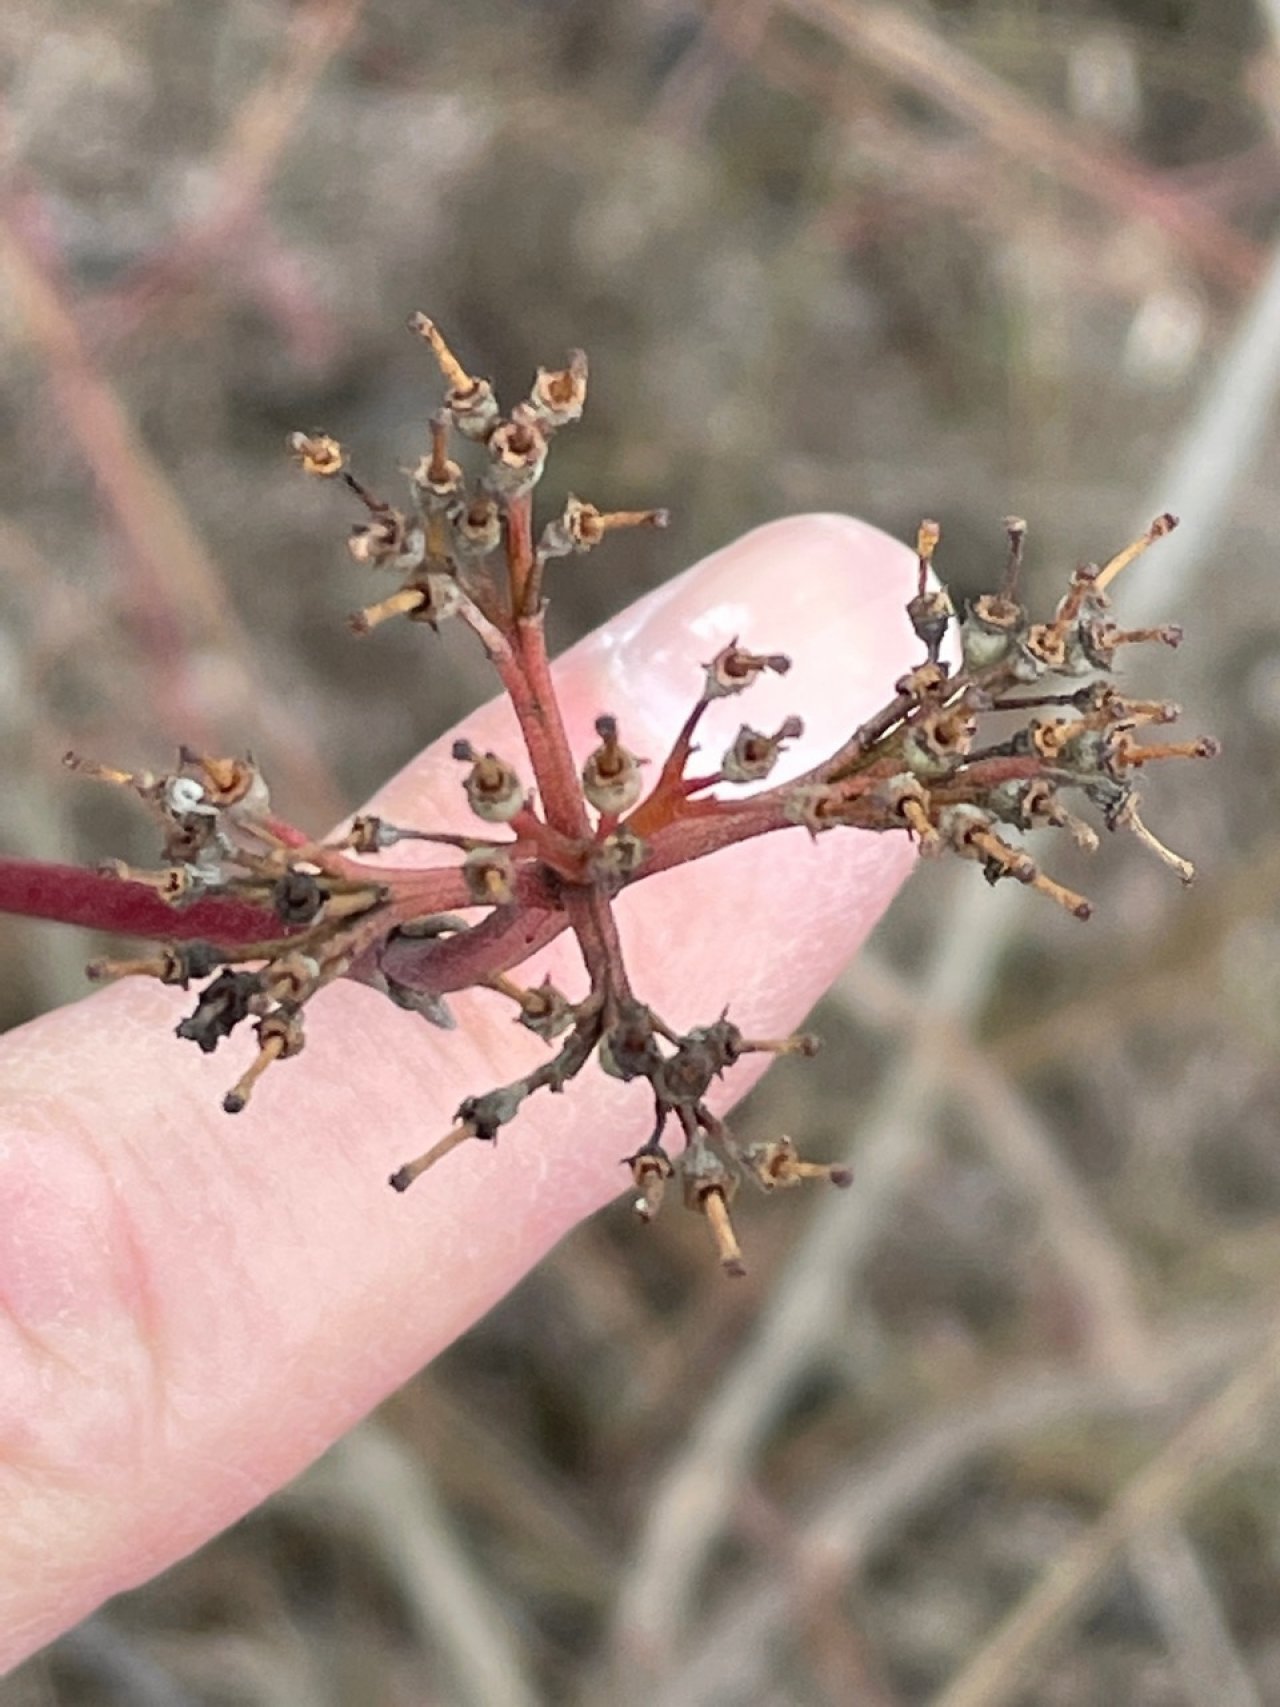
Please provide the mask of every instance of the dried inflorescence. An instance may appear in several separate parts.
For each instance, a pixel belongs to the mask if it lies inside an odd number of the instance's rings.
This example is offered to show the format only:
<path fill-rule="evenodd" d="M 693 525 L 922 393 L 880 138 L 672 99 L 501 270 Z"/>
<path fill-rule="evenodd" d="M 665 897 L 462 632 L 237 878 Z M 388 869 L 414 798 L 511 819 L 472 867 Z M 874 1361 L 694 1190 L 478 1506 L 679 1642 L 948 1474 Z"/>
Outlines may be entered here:
<path fill-rule="evenodd" d="M 751 1039 L 725 1013 L 682 1035 L 631 990 L 612 907 L 622 887 L 751 837 L 780 829 L 905 831 L 925 854 L 953 853 L 980 864 L 989 882 L 1012 877 L 1084 919 L 1090 904 L 1046 874 L 1009 833 L 1059 825 L 1089 849 L 1099 838 L 1066 801 L 1092 805 L 1109 831 L 1127 827 L 1187 881 L 1192 868 L 1158 842 L 1140 818 L 1136 773 L 1162 759 L 1211 755 L 1214 742 L 1142 743 L 1139 731 L 1175 720 L 1175 705 L 1129 698 L 1107 679 L 1124 648 L 1149 641 L 1177 646 L 1176 628 L 1122 630 L 1110 617 L 1108 589 L 1120 570 L 1176 524 L 1167 514 L 1104 566 L 1077 568 L 1051 618 L 1034 623 L 1018 596 L 1025 523 L 1008 519 L 1009 557 L 1001 586 L 959 615 L 931 572 L 940 529 L 927 520 L 918 531 L 919 582 L 907 612 L 925 653 L 876 714 L 800 778 L 768 787 L 770 771 L 803 725 L 792 716 L 770 733 L 743 726 L 715 769 L 689 774 L 696 732 L 711 702 L 747 691 L 762 672 L 786 673 L 790 660 L 733 641 L 704 665 L 703 686 L 665 759 L 651 771 L 628 747 L 616 714 L 601 712 L 595 750 L 575 760 L 559 712 L 544 639 L 544 571 L 554 558 L 593 549 L 611 530 L 665 524 L 665 511 L 607 513 L 574 497 L 538 532 L 532 500 L 554 436 L 583 412 L 588 363 L 577 351 L 563 370 L 539 370 L 529 396 L 504 415 L 489 383 L 465 370 L 429 319 L 411 322 L 436 356 L 448 389 L 402 511 L 376 497 L 349 472 L 345 449 L 327 434 L 295 434 L 291 449 L 309 475 L 345 483 L 364 511 L 348 542 L 357 564 L 392 575 L 396 586 L 350 619 L 361 634 L 396 616 L 432 625 L 456 619 L 477 633 L 517 714 L 526 752 L 502 755 L 455 743 L 461 789 L 482 829 L 473 837 L 358 816 L 344 835 L 316 842 L 272 814 L 266 787 L 252 761 L 212 759 L 184 750 L 172 775 L 128 774 L 69 758 L 74 767 L 133 790 L 162 820 L 165 867 L 149 874 L 114 866 L 117 877 L 154 888 L 175 910 L 175 941 L 150 959 L 94 963 L 92 977 L 145 974 L 201 992 L 177 1033 L 209 1052 L 246 1020 L 257 1030 L 258 1053 L 223 1102 L 229 1113 L 243 1108 L 265 1067 L 302 1049 L 304 1005 L 335 977 L 356 977 L 437 1024 L 450 1025 L 449 992 L 484 986 L 514 1004 L 519 1021 L 554 1048 L 535 1071 L 462 1102 L 450 1133 L 391 1177 L 399 1192 L 461 1142 L 494 1139 L 534 1091 L 560 1090 L 593 1058 L 609 1074 L 648 1081 L 655 1109 L 651 1136 L 629 1159 L 639 1215 L 651 1219 L 677 1174 L 685 1203 L 705 1217 L 726 1271 L 742 1272 L 729 1206 L 743 1177 L 768 1190 L 816 1177 L 847 1186 L 849 1170 L 800 1161 L 789 1138 L 745 1148 L 707 1106 L 711 1084 L 747 1052 L 812 1054 L 813 1038 Z M 508 974 L 566 928 L 575 933 L 587 973 L 588 991 L 577 999 L 547 983 L 525 989 Z M 194 940 L 182 917 L 218 918 L 209 900 L 260 910 L 264 931 L 254 941 Z M 457 862 L 423 871 L 367 861 L 411 839 L 457 851 Z M 1013 713 L 1014 733 L 984 740 L 991 715 Z M 456 444 L 482 466 L 470 477 L 451 453 Z"/>

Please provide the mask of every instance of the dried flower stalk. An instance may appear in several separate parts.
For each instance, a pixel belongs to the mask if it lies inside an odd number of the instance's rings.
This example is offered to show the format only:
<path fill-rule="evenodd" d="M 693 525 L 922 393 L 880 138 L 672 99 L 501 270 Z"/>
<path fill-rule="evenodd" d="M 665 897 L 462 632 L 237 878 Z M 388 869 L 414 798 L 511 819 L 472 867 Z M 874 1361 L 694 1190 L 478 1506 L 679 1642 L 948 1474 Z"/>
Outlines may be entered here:
<path fill-rule="evenodd" d="M 770 1191 L 816 1177 L 847 1187 L 849 1170 L 801 1161 L 789 1137 L 744 1149 L 706 1104 L 710 1085 L 747 1052 L 812 1054 L 814 1038 L 746 1038 L 726 1012 L 681 1035 L 631 988 L 612 907 L 623 887 L 753 837 L 802 825 L 813 836 L 838 828 L 906 832 L 926 855 L 954 854 L 979 864 L 990 882 L 1014 878 L 1084 920 L 1091 904 L 1044 872 L 1010 834 L 1050 824 L 1092 849 L 1099 838 L 1073 804 L 1095 807 L 1106 830 L 1128 829 L 1186 881 L 1192 868 L 1158 841 L 1140 817 L 1136 773 L 1163 759 L 1211 756 L 1213 741 L 1144 742 L 1140 732 L 1175 720 L 1176 706 L 1126 697 L 1108 678 L 1127 646 L 1180 641 L 1177 628 L 1123 630 L 1110 617 L 1109 587 L 1124 567 L 1176 524 L 1167 514 L 1103 566 L 1077 568 L 1048 621 L 1033 621 L 1018 596 L 1026 523 L 1007 518 L 1008 558 L 1001 586 L 959 614 L 931 572 L 941 530 L 929 520 L 917 532 L 918 584 L 907 611 L 924 653 L 879 711 L 798 780 L 767 784 L 784 747 L 803 732 L 796 716 L 769 734 L 744 725 L 714 770 L 689 774 L 695 736 L 707 706 L 791 662 L 733 641 L 704 665 L 703 684 L 669 753 L 652 771 L 628 746 L 616 709 L 600 713 L 595 750 L 576 759 L 565 733 L 546 651 L 544 577 L 556 558 L 593 549 L 616 528 L 665 526 L 664 510 L 610 513 L 571 496 L 561 514 L 537 529 L 532 501 L 555 435 L 583 413 L 589 370 L 580 351 L 560 370 L 539 369 L 529 396 L 504 415 L 489 381 L 469 373 L 427 317 L 410 323 L 431 348 L 447 387 L 403 510 L 381 500 L 350 472 L 346 450 L 327 433 L 294 434 L 290 448 L 309 476 L 346 483 L 362 511 L 347 543 L 357 564 L 390 574 L 394 587 L 350 618 L 357 634 L 399 617 L 437 627 L 458 620 L 477 634 L 517 715 L 526 751 L 501 755 L 456 742 L 460 787 L 478 823 L 474 837 L 358 816 L 343 836 L 319 842 L 273 815 L 265 782 L 250 759 L 218 759 L 184 750 L 171 774 L 128 773 L 67 756 L 73 768 L 136 794 L 161 822 L 164 865 L 154 872 L 111 866 L 114 877 L 172 912 L 173 940 L 150 956 L 93 963 L 91 977 L 148 976 L 200 991 L 178 1034 L 210 1052 L 242 1024 L 257 1032 L 257 1053 L 223 1103 L 241 1111 L 267 1067 L 303 1049 L 305 1006 L 333 979 L 355 977 L 438 1025 L 450 1025 L 449 993 L 483 986 L 515 1004 L 518 1020 L 552 1048 L 532 1073 L 463 1100 L 449 1133 L 390 1178 L 399 1192 L 463 1142 L 493 1140 L 536 1090 L 560 1090 L 594 1058 L 607 1073 L 649 1082 L 655 1113 L 649 1140 L 629 1159 L 640 1217 L 652 1219 L 677 1174 L 685 1204 L 703 1216 L 725 1272 L 744 1272 L 730 1206 L 743 1177 Z M 566 928 L 575 934 L 588 977 L 585 995 L 521 986 L 509 974 Z M 403 840 L 427 840 L 457 852 L 455 864 L 399 870 L 385 855 Z M 983 741 L 985 718 L 1017 713 L 1014 733 Z M 481 465 L 469 476 L 453 448 Z M 943 656 L 958 628 L 958 661 Z"/>

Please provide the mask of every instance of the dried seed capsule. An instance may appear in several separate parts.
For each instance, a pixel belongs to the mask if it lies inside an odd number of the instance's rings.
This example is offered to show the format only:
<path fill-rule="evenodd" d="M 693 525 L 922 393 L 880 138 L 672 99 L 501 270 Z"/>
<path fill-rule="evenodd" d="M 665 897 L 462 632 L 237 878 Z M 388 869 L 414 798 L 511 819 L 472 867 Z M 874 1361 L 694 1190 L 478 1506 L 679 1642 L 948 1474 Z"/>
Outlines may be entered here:
<path fill-rule="evenodd" d="M 909 770 L 915 775 L 927 781 L 934 781 L 951 775 L 971 748 L 977 726 L 975 717 L 963 707 L 955 707 L 942 712 L 930 712 L 909 728 L 903 743 L 903 758 Z"/>
<path fill-rule="evenodd" d="M 367 522 L 354 525 L 347 542 L 349 553 L 356 562 L 374 568 L 409 572 L 419 567 L 425 558 L 425 533 L 421 527 L 409 524 L 401 512 L 388 508 L 375 513 Z"/>
<path fill-rule="evenodd" d="M 644 527 L 666 528 L 670 513 L 664 509 L 637 511 L 602 512 L 595 506 L 570 495 L 562 515 L 546 525 L 538 545 L 539 556 L 544 560 L 587 551 L 596 546 L 610 532 L 625 528 Z"/>
<path fill-rule="evenodd" d="M 228 969 L 219 974 L 201 993 L 194 1013 L 179 1023 L 175 1030 L 178 1037 L 196 1042 L 202 1052 L 209 1053 L 252 1011 L 253 1003 L 263 995 L 264 983 L 261 973 Z"/>
<path fill-rule="evenodd" d="M 473 498 L 464 506 L 459 506 L 451 513 L 458 556 L 464 562 L 475 562 L 487 556 L 496 549 L 501 540 L 501 520 L 499 508 L 494 499 L 485 494 Z"/>
<path fill-rule="evenodd" d="M 797 717 L 788 717 L 771 737 L 744 724 L 721 760 L 721 773 L 725 780 L 735 783 L 747 783 L 764 779 L 772 772 L 785 742 L 803 735 L 803 722 Z"/>
<path fill-rule="evenodd" d="M 967 670 L 977 673 L 990 669 L 1007 659 L 1018 643 L 1026 623 L 1026 613 L 1021 605 L 1000 595 L 984 595 L 970 604 L 961 627 L 961 642 L 964 665 Z"/>
<path fill-rule="evenodd" d="M 611 883 L 622 884 L 632 879 L 642 866 L 647 852 L 647 844 L 624 823 L 592 848 L 589 862 L 591 872 Z"/>
<path fill-rule="evenodd" d="M 304 1048 L 305 1039 L 301 1014 L 291 1007 L 280 1006 L 263 1016 L 256 1028 L 259 1041 L 258 1053 L 254 1061 L 233 1088 L 224 1096 L 222 1105 L 226 1113 L 235 1114 L 243 1111 L 259 1078 L 274 1061 L 296 1055 Z"/>
<path fill-rule="evenodd" d="M 307 434 L 295 431 L 289 438 L 289 448 L 307 474 L 321 478 L 330 478 L 341 473 L 346 463 L 346 457 L 340 442 L 324 433 Z"/>
<path fill-rule="evenodd" d="M 1098 848 L 1098 837 L 1091 827 L 1064 807 L 1054 783 L 1043 776 L 1004 782 L 984 796 L 983 805 L 1000 820 L 1023 830 L 1046 826 L 1067 828 L 1076 844 L 1084 851 L 1093 852 Z"/>
<path fill-rule="evenodd" d="M 449 387 L 446 402 L 455 427 L 466 437 L 480 441 L 487 437 L 500 412 L 490 382 L 469 374 L 456 357 L 433 322 L 419 311 L 411 317 L 409 324 L 431 347 Z"/>
<path fill-rule="evenodd" d="M 181 763 L 197 767 L 208 799 L 216 807 L 227 809 L 232 820 L 266 814 L 270 806 L 269 791 L 265 780 L 251 757 L 216 758 L 201 754 L 184 745 L 179 750 Z"/>
<path fill-rule="evenodd" d="M 588 362 L 584 351 L 577 349 L 570 352 L 568 366 L 562 370 L 548 370 L 539 366 L 526 408 L 546 431 L 553 431 L 580 418 L 585 403 L 588 374 Z"/>
<path fill-rule="evenodd" d="M 102 958 L 91 960 L 85 967 L 86 976 L 93 981 L 112 980 L 128 976 L 152 976 L 162 982 L 186 989 L 192 979 L 199 980 L 210 976 L 222 962 L 223 953 L 212 944 L 196 941 L 166 945 L 158 955 L 129 959 L 114 959 Z"/>
<path fill-rule="evenodd" d="M 908 602 L 907 613 L 915 633 L 925 646 L 929 662 L 937 663 L 951 620 L 954 615 L 954 606 L 945 587 L 923 592 Z"/>
<path fill-rule="evenodd" d="M 514 869 L 508 855 L 499 848 L 477 848 L 468 854 L 463 863 L 463 874 L 473 901 L 479 905 L 508 905 L 514 900 Z"/>
<path fill-rule="evenodd" d="M 679 1162 L 686 1206 L 704 1215 L 711 1231 L 721 1266 L 727 1274 L 739 1279 L 745 1275 L 746 1269 L 729 1212 L 729 1206 L 737 1188 L 737 1179 L 700 1138 L 690 1144 Z"/>
<path fill-rule="evenodd" d="M 605 714 L 596 720 L 596 729 L 602 744 L 588 756 L 581 774 L 583 793 L 590 804 L 603 814 L 616 817 L 630 810 L 639 799 L 642 789 L 641 760 L 620 745 L 616 718 Z"/>
<path fill-rule="evenodd" d="M 875 800 L 900 821 L 909 834 L 917 840 L 922 854 L 933 854 L 939 850 L 939 839 L 930 816 L 931 802 L 929 794 L 918 777 L 909 772 L 903 772 L 876 785 Z"/>
<path fill-rule="evenodd" d="M 301 953 L 293 953 L 282 956 L 271 962 L 264 973 L 265 991 L 271 1001 L 287 1005 L 299 1004 L 313 993 L 321 977 L 321 965 L 313 956 Z"/>
<path fill-rule="evenodd" d="M 809 1179 L 824 1179 L 842 1190 L 853 1183 L 853 1170 L 846 1165 L 835 1163 L 824 1164 L 805 1161 L 798 1156 L 793 1142 L 789 1137 L 783 1136 L 774 1140 L 750 1146 L 742 1155 L 743 1165 L 764 1190 L 793 1187 Z"/>
<path fill-rule="evenodd" d="M 725 647 L 704 667 L 707 672 L 703 693 L 708 700 L 741 692 L 753 682 L 759 674 L 767 670 L 780 675 L 787 673 L 791 666 L 791 659 L 783 654 L 755 655 L 740 647 L 735 639 Z"/>
<path fill-rule="evenodd" d="M 665 1195 L 667 1182 L 672 1178 L 675 1170 L 670 1160 L 662 1150 L 643 1150 L 627 1160 L 638 1195 L 633 1201 L 633 1210 L 646 1223 L 653 1220 L 661 1208 Z"/>
<path fill-rule="evenodd" d="M 191 864 L 178 864 L 156 871 L 139 870 L 120 860 L 106 860 L 99 867 L 100 874 L 126 882 L 138 883 L 150 889 L 168 905 L 178 909 L 186 908 L 222 882 L 221 868 L 214 864 L 204 867 Z"/>
<path fill-rule="evenodd" d="M 307 925 L 316 918 L 325 902 L 325 895 L 315 874 L 298 870 L 289 870 L 275 885 L 272 892 L 272 905 L 282 923 L 293 926 Z"/>
<path fill-rule="evenodd" d="M 518 996 L 520 1010 L 518 1022 L 533 1033 L 549 1041 L 564 1033 L 573 1022 L 574 1008 L 567 997 L 547 977 L 540 986 L 521 991 Z"/>
<path fill-rule="evenodd" d="M 928 588 L 928 576 L 934 553 L 940 537 L 940 530 L 936 521 L 921 521 L 917 536 L 918 580 L 917 594 L 907 604 L 907 613 L 917 637 L 925 644 L 929 661 L 937 662 L 954 609 L 945 587 Z"/>
<path fill-rule="evenodd" d="M 512 1121 L 529 1092 L 526 1085 L 520 1081 L 516 1082 L 464 1100 L 457 1110 L 456 1118 L 470 1127 L 477 1138 L 492 1141 L 502 1126 Z"/>
<path fill-rule="evenodd" d="M 511 419 L 496 426 L 486 442 L 491 460 L 486 481 L 493 491 L 508 500 L 521 496 L 532 489 L 542 475 L 548 452 L 546 436 L 536 421 L 517 411 Z"/>
<path fill-rule="evenodd" d="M 522 782 L 513 767 L 491 752 L 480 755 L 465 738 L 455 741 L 452 750 L 454 759 L 469 763 L 471 768 L 462 781 L 471 809 L 484 821 L 494 823 L 508 822 L 518 814 L 525 805 L 526 795 Z"/>
<path fill-rule="evenodd" d="M 463 472 L 459 464 L 449 459 L 447 453 L 449 418 L 446 414 L 436 414 L 430 424 L 432 450 L 420 460 L 411 477 L 412 483 L 424 510 L 429 514 L 442 512 L 455 502 L 463 486 Z"/>

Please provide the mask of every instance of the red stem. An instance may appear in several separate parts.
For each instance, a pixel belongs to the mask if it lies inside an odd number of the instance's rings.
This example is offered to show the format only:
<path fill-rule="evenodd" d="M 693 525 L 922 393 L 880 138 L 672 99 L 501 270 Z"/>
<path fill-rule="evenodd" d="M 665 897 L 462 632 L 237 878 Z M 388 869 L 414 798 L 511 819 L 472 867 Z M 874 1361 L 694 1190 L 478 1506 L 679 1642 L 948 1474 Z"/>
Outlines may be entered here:
<path fill-rule="evenodd" d="M 151 939 L 200 939 L 226 946 L 280 934 L 279 921 L 271 911 L 228 897 L 206 897 L 180 909 L 172 907 L 147 886 L 79 867 L 38 861 L 0 858 L 0 912 L 22 915 Z"/>

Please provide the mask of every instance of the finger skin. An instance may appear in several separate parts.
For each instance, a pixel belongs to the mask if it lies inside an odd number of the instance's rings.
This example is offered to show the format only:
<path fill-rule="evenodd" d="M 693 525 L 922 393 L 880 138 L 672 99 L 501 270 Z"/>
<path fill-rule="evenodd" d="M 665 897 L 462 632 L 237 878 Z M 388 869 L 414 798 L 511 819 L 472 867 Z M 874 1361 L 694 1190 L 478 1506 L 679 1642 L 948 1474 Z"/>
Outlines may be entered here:
<path fill-rule="evenodd" d="M 467 1144 L 401 1198 L 387 1189 L 388 1173 L 444 1132 L 461 1097 L 510 1080 L 543 1057 L 545 1045 L 513 1026 L 508 1004 L 485 991 L 452 998 L 460 1029 L 446 1035 L 353 983 L 327 990 L 309 1011 L 306 1057 L 268 1072 L 247 1111 L 231 1120 L 218 1104 L 250 1053 L 238 1037 L 209 1059 L 171 1035 L 192 998 L 140 979 L 109 989 L 9 1034 L 0 1047 L 0 1667 L 13 1665 L 104 1600 L 173 1562 L 259 1502 L 486 1311 L 567 1231 L 628 1184 L 618 1160 L 647 1136 L 652 1106 L 645 1085 L 621 1085 L 590 1066 L 562 1097 L 535 1096 L 496 1146 Z M 595 715 L 615 712 L 628 746 L 658 761 L 699 690 L 701 664 L 734 635 L 753 648 L 791 653 L 795 668 L 713 708 L 702 750 L 714 760 L 744 720 L 767 730 L 797 710 L 809 727 L 787 760 L 794 773 L 830 749 L 883 700 L 919 649 L 903 614 L 915 562 L 901 545 L 849 518 L 810 515 L 762 527 L 635 605 L 556 666 L 575 752 L 590 749 Z M 680 1029 L 715 1018 L 726 1004 L 747 1033 L 776 1036 L 795 1026 L 862 941 L 913 862 L 904 837 L 790 830 L 639 884 L 617 903 L 621 933 L 636 991 Z M 384 789 L 376 804 L 393 820 L 470 828 L 447 737 Z M 494 703 L 461 726 L 476 745 L 524 757 L 508 710 Z M 579 995 L 584 974 L 567 935 L 533 963 Z M 724 1109 L 757 1075 L 747 1061 L 729 1073 L 713 1101 Z"/>

